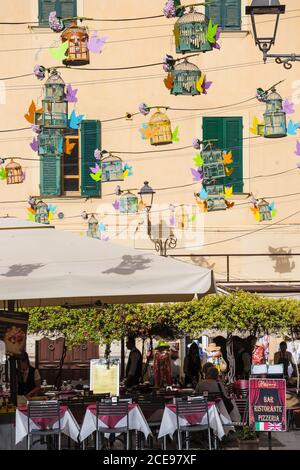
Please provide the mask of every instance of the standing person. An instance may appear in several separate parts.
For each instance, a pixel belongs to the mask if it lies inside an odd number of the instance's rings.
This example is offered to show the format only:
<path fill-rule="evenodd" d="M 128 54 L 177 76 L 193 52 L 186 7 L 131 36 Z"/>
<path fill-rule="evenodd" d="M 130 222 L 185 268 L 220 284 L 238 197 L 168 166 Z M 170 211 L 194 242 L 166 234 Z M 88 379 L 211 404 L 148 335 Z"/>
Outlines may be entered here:
<path fill-rule="evenodd" d="M 160 387 L 169 386 L 172 384 L 171 377 L 171 363 L 170 348 L 169 344 L 162 340 L 158 342 L 155 348 L 156 351 L 154 357 L 154 375 L 155 387 Z"/>
<path fill-rule="evenodd" d="M 126 386 L 131 387 L 139 384 L 141 380 L 142 374 L 142 355 L 140 351 L 136 347 L 135 342 L 135 338 L 131 337 L 128 337 L 126 344 L 127 349 L 130 350 L 129 356 L 126 369 Z"/>
<path fill-rule="evenodd" d="M 280 350 L 274 354 L 274 364 L 283 364 L 284 374 L 284 376 L 287 380 L 289 377 L 288 372 L 288 368 L 290 364 L 293 368 L 294 373 L 296 370 L 295 364 L 292 356 L 291 352 L 287 351 L 287 343 L 284 341 L 282 341 L 279 346 Z"/>
<path fill-rule="evenodd" d="M 237 379 L 249 379 L 249 377 L 251 370 L 251 356 L 250 354 L 245 347 L 241 341 L 237 345 L 236 369 L 235 373 Z"/>
<path fill-rule="evenodd" d="M 195 387 L 198 382 L 201 375 L 202 375 L 201 370 L 201 362 L 199 354 L 199 349 L 197 344 L 194 341 L 190 346 L 187 356 L 185 358 L 184 362 L 185 384 L 186 386 L 191 385 Z"/>
<path fill-rule="evenodd" d="M 34 396 L 38 395 L 41 389 L 41 377 L 39 371 L 35 368 L 30 365 L 28 354 L 25 351 L 22 356 L 18 362 L 18 395 L 22 395 L 29 399 Z"/>

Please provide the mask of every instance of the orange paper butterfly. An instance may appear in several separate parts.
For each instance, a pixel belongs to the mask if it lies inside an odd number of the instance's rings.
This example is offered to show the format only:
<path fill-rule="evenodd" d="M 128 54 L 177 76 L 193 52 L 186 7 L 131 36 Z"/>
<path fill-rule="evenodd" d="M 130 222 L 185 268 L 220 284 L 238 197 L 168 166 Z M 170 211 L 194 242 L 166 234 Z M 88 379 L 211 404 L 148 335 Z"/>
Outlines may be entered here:
<path fill-rule="evenodd" d="M 29 123 L 34 124 L 34 117 L 35 113 L 42 113 L 43 111 L 43 109 L 42 108 L 38 109 L 37 110 L 36 105 L 34 101 L 32 100 L 30 107 L 29 105 L 28 113 L 24 115 L 25 118 Z"/>

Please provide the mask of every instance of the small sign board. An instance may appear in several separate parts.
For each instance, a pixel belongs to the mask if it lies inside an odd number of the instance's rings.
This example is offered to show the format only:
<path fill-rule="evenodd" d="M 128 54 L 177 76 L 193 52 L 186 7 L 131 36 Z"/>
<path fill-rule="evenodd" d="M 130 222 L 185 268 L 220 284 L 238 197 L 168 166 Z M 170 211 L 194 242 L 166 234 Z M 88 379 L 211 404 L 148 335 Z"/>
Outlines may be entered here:
<path fill-rule="evenodd" d="M 105 359 L 92 359 L 90 362 L 90 390 L 92 390 L 94 394 L 109 394 L 112 396 L 119 396 L 119 360 L 106 361 Z"/>
<path fill-rule="evenodd" d="M 249 425 L 255 429 L 255 431 L 287 431 L 286 414 L 286 383 L 285 379 L 255 378 L 250 378 L 249 395 Z"/>

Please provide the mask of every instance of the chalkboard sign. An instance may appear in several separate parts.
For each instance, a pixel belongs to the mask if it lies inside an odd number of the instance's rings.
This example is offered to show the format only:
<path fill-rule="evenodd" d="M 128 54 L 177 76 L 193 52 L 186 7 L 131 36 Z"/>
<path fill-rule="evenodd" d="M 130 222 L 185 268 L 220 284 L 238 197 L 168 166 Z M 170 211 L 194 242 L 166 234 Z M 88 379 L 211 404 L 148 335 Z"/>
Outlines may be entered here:
<path fill-rule="evenodd" d="M 286 381 L 283 379 L 278 379 L 258 378 L 256 379 L 250 379 L 249 396 L 249 424 L 257 431 L 287 431 L 286 420 Z"/>

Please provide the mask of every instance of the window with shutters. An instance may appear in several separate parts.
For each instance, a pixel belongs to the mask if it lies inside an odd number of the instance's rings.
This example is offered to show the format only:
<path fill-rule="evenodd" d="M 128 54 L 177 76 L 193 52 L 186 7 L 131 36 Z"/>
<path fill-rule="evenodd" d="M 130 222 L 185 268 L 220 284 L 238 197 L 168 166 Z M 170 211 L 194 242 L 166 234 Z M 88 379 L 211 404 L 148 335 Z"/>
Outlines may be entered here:
<path fill-rule="evenodd" d="M 90 167 L 94 167 L 96 162 L 94 155 L 95 148 L 101 149 L 101 125 L 100 121 L 94 120 L 83 120 L 79 131 L 71 129 L 67 130 L 64 136 L 64 151 L 63 155 L 46 155 L 40 156 L 40 194 L 41 196 L 80 195 L 86 197 L 101 197 L 101 182 L 93 180 L 90 175 L 91 172 Z"/>
<path fill-rule="evenodd" d="M 228 186 L 233 186 L 233 193 L 243 193 L 243 117 L 203 117 L 203 140 L 214 140 L 213 145 L 215 147 L 228 152 L 232 151 L 233 160 L 232 164 L 226 166 L 233 169 L 232 175 L 218 179 L 218 184 L 222 184 Z"/>
<path fill-rule="evenodd" d="M 241 0 L 214 0 L 210 5 L 206 5 L 206 16 L 212 19 L 214 23 L 217 23 L 224 30 L 241 30 Z"/>
<path fill-rule="evenodd" d="M 77 16 L 77 0 L 39 0 L 39 24 L 44 27 L 48 27 L 48 20 L 50 12 L 56 11 L 58 17 L 65 18 L 73 17 Z"/>

